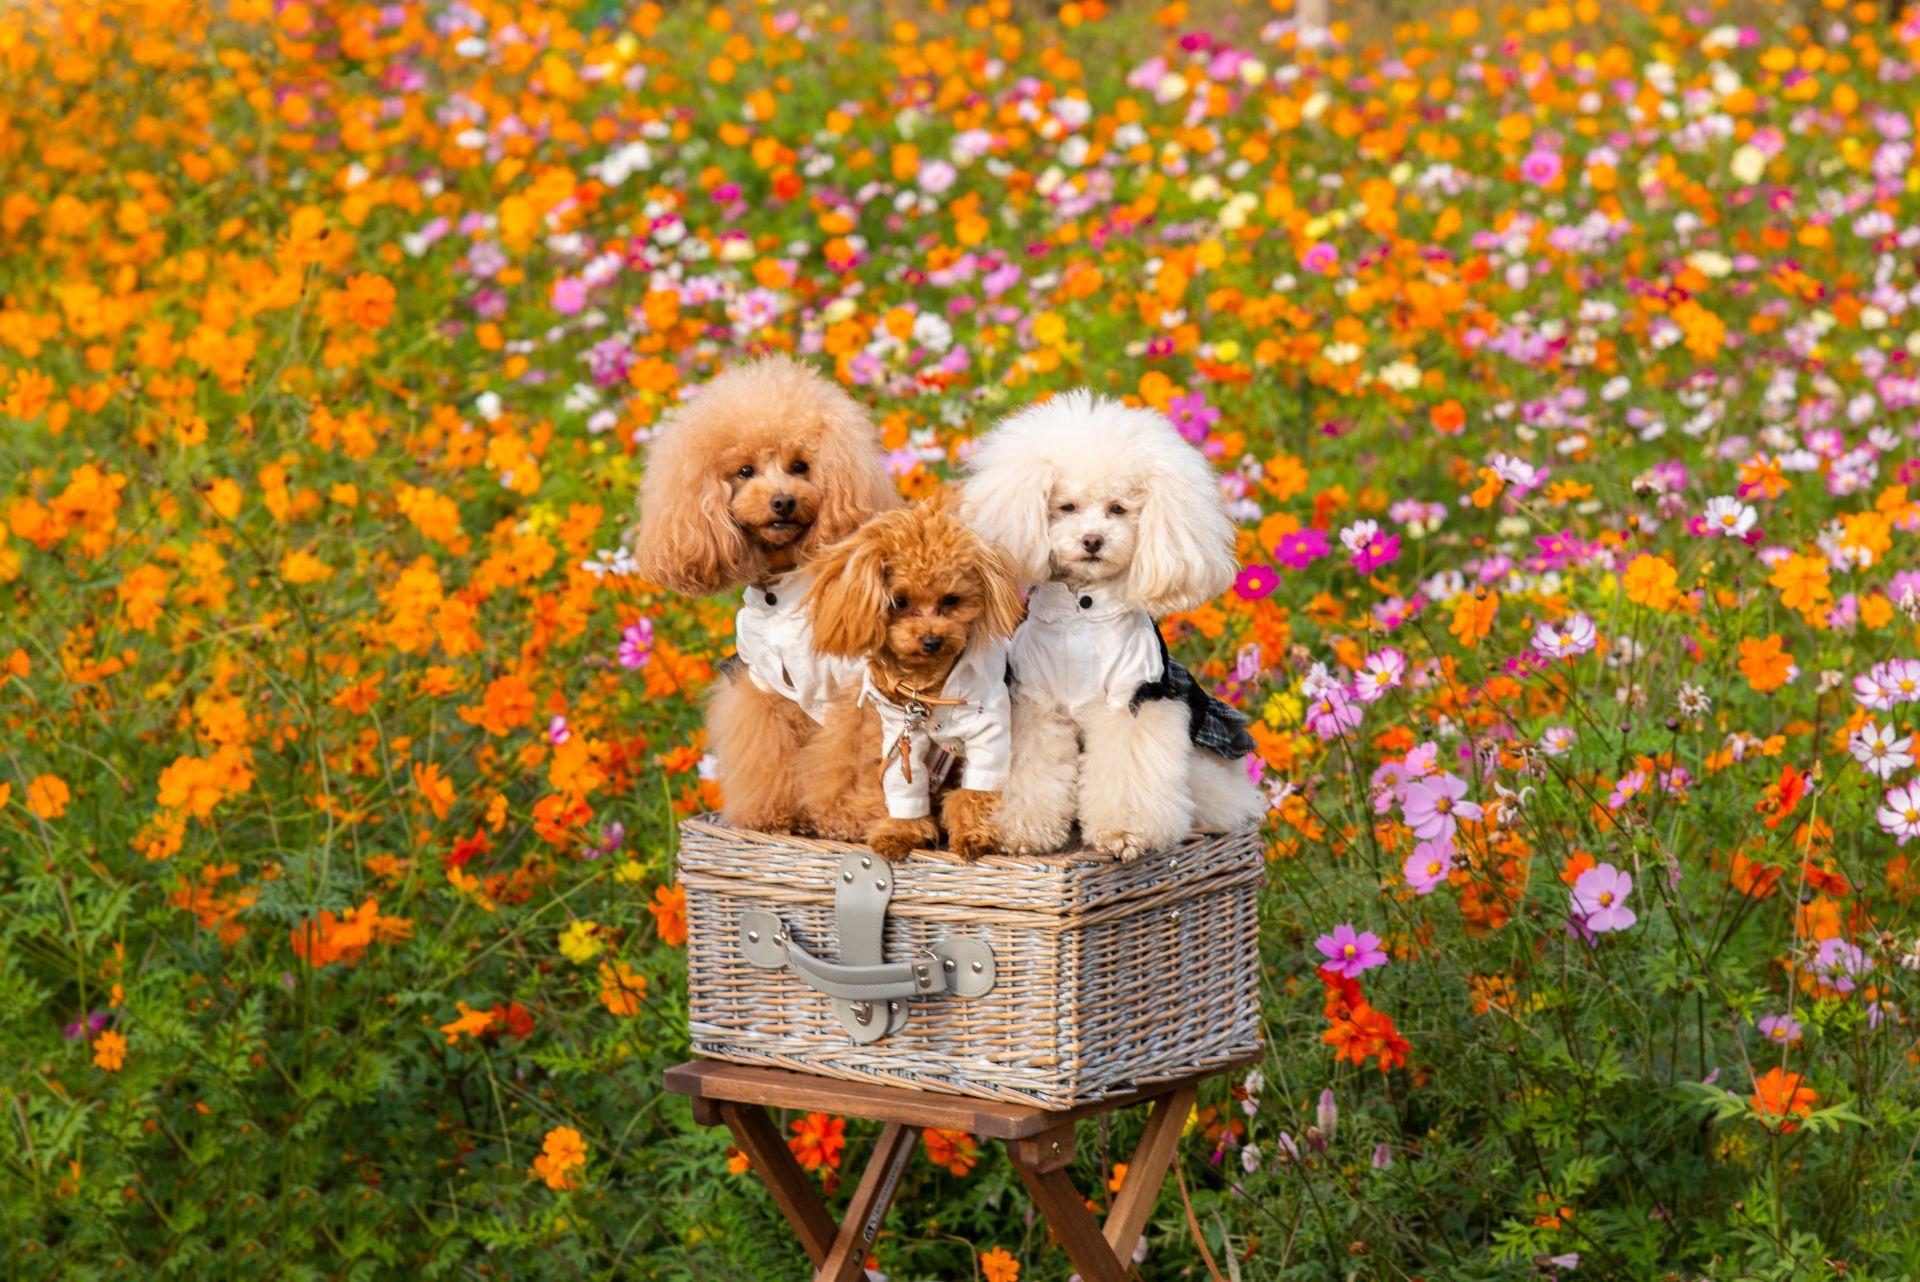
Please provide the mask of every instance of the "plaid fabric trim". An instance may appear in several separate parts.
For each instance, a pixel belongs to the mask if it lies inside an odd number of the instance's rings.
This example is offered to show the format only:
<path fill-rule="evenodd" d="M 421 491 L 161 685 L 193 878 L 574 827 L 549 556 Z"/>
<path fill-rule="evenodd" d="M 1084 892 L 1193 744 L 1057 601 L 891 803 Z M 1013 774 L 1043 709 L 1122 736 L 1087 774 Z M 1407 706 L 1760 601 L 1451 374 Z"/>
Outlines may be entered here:
<path fill-rule="evenodd" d="M 1129 709 L 1136 712 L 1141 703 L 1152 700 L 1174 700 L 1184 703 L 1189 711 L 1189 736 L 1194 745 L 1230 760 L 1237 760 L 1255 751 L 1256 746 L 1247 728 L 1244 714 L 1200 685 L 1191 672 L 1172 658 L 1156 624 L 1155 630 L 1163 661 L 1162 675 L 1158 680 L 1140 685 L 1129 702 Z"/>

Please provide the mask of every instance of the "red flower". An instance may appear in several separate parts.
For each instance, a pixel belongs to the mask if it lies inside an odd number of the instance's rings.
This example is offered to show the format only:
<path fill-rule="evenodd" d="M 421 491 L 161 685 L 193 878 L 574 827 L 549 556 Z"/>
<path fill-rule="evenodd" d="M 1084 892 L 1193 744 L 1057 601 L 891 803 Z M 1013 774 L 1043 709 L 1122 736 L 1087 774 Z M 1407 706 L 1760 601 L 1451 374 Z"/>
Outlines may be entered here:
<path fill-rule="evenodd" d="M 838 1170 L 845 1145 L 845 1119 L 815 1112 L 793 1122 L 790 1128 L 796 1133 L 787 1143 L 803 1168 L 811 1171 L 821 1169 Z"/>

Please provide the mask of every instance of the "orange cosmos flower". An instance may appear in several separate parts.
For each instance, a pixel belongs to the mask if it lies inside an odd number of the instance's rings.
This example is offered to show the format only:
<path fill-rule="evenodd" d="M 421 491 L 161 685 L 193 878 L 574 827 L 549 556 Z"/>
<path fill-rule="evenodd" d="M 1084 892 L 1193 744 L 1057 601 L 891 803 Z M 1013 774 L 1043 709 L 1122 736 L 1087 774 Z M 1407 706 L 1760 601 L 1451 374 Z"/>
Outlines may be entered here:
<path fill-rule="evenodd" d="M 370 332 L 384 328 L 392 318 L 396 296 L 395 287 L 385 278 L 376 274 L 360 273 L 350 278 L 344 289 L 328 291 L 322 300 L 322 314 L 329 327 L 339 329 L 351 326 Z"/>
<path fill-rule="evenodd" d="M 1020 1266 L 1018 1260 L 1001 1247 L 995 1247 L 991 1251 L 983 1253 L 980 1257 L 981 1273 L 986 1282 L 1018 1282 L 1020 1274 Z"/>
<path fill-rule="evenodd" d="M 569 1127 L 559 1127 L 550 1131 L 545 1138 L 542 1153 L 533 1160 L 532 1173 L 541 1177 L 549 1188 L 557 1191 L 571 1189 L 577 1186 L 575 1175 L 586 1163 L 587 1146 L 579 1132 Z"/>
<path fill-rule="evenodd" d="M 1658 610 L 1666 610 L 1672 605 L 1678 594 L 1676 588 L 1678 576 L 1676 568 L 1662 557 L 1643 553 L 1635 558 L 1629 565 L 1622 583 L 1630 601 Z"/>
<path fill-rule="evenodd" d="M 50 821 L 64 814 L 71 800 L 72 794 L 68 785 L 56 775 L 47 774 L 36 777 L 29 782 L 27 790 L 27 806 L 35 817 L 43 821 Z"/>
<path fill-rule="evenodd" d="M 1740 655 L 1739 667 L 1753 689 L 1764 693 L 1779 688 L 1797 676 L 1797 669 L 1790 654 L 1785 652 L 1781 636 L 1776 633 L 1761 639 L 1744 639 L 1739 643 Z"/>
<path fill-rule="evenodd" d="M 600 1001 L 610 1013 L 623 1018 L 636 1014 L 647 994 L 647 982 L 645 977 L 635 972 L 623 962 L 602 963 L 597 970 L 601 981 Z"/>
<path fill-rule="evenodd" d="M 123 1035 L 116 1030 L 109 1030 L 100 1034 L 92 1044 L 94 1051 L 93 1062 L 102 1069 L 109 1072 L 117 1072 L 125 1063 L 127 1044 Z"/>
<path fill-rule="evenodd" d="M 671 946 L 682 946 L 687 940 L 686 900 L 684 889 L 677 883 L 656 888 L 653 903 L 647 905 L 656 922 L 656 928 L 663 942 Z"/>
<path fill-rule="evenodd" d="M 816 1112 L 795 1121 L 790 1125 L 795 1134 L 788 1141 L 788 1146 L 804 1169 L 811 1171 L 820 1169 L 837 1170 L 845 1147 L 845 1119 Z"/>
<path fill-rule="evenodd" d="M 929 1160 L 956 1176 L 967 1175 L 978 1161 L 978 1150 L 976 1142 L 971 1135 L 963 1131 L 938 1128 L 930 1128 L 922 1133 Z"/>
<path fill-rule="evenodd" d="M 1818 1093 L 1803 1085 L 1804 1077 L 1797 1073 L 1787 1073 L 1777 1066 L 1755 1080 L 1750 1104 L 1764 1125 L 1780 1134 L 1788 1134 L 1797 1129 L 1791 1118 L 1805 1117 L 1819 1098 Z"/>

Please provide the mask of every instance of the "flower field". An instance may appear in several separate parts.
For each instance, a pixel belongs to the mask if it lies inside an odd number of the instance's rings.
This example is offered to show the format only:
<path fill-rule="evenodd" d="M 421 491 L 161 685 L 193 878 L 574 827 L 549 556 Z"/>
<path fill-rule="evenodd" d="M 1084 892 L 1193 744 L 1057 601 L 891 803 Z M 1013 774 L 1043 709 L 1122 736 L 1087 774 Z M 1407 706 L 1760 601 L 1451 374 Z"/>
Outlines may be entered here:
<path fill-rule="evenodd" d="M 1920 714 L 1920 25 L 1876 4 L 1627 2 L 1340 13 L 1330 33 L 1298 31 L 1288 2 L 840 7 L 52 0 L 0 9 L 0 1270 L 7 1278 L 794 1278 L 803 1259 L 742 1159 L 658 1086 L 686 1050 L 684 901 L 673 879 L 674 820 L 715 805 L 697 700 L 730 645 L 732 601 L 682 601 L 637 578 L 622 547 L 645 440 L 676 399 L 742 353 L 786 349 L 834 373 L 876 416 L 903 493 L 929 493 L 996 416 L 1081 384 L 1162 408 L 1218 464 L 1246 566 L 1233 591 L 1167 625 L 1180 656 L 1251 715 L 1271 811 L 1263 931 L 1267 1062 L 1204 1093 L 1143 1249 L 1143 1279 L 1899 1279 L 1920 1276 L 1920 790 L 1913 733 Z M 929 1131 L 870 1264 L 884 1278 L 1056 1282 L 1072 1271 L 990 1144 Z M 835 1191 L 869 1133 L 818 1113 L 782 1119 L 802 1165 Z M 1137 1119 L 1082 1136 L 1075 1179 L 1111 1198 Z"/>

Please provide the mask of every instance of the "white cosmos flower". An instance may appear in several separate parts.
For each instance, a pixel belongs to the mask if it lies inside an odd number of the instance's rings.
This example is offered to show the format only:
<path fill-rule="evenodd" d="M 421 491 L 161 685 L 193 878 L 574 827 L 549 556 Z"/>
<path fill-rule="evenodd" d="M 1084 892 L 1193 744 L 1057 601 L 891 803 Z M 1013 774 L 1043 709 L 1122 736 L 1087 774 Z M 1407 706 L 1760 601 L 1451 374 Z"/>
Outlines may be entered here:
<path fill-rule="evenodd" d="M 1584 614 L 1575 614 L 1557 626 L 1550 623 L 1541 623 L 1533 635 L 1533 645 L 1536 651 L 1546 658 L 1572 657 L 1592 650 L 1597 643 L 1597 632 L 1590 618 Z"/>
<path fill-rule="evenodd" d="M 1856 731 L 1849 743 L 1849 749 L 1856 762 L 1867 772 L 1884 781 L 1899 771 L 1912 766 L 1915 760 L 1911 750 L 1913 741 L 1911 736 L 1896 738 L 1894 728 L 1878 726 L 1870 720 Z"/>
<path fill-rule="evenodd" d="M 1757 513 L 1753 507 L 1732 496 L 1718 496 L 1707 503 L 1704 515 L 1705 534 L 1735 538 L 1742 538 L 1752 529 L 1757 520 Z"/>
<path fill-rule="evenodd" d="M 1904 845 L 1909 839 L 1920 835 L 1920 783 L 1910 783 L 1904 786 L 1888 790 L 1877 813 L 1878 822 L 1884 831 L 1895 837 L 1897 845 Z"/>

